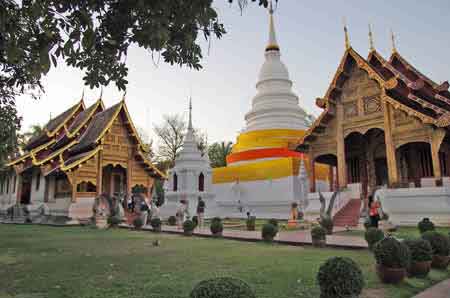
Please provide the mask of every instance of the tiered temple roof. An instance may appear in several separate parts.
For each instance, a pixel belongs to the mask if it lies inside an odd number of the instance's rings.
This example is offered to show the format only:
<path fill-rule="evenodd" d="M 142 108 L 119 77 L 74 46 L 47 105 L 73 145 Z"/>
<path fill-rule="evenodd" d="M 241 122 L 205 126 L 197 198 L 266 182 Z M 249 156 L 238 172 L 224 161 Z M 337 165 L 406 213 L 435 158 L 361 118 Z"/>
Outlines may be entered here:
<path fill-rule="evenodd" d="M 86 109 L 82 100 L 50 121 L 45 126 L 42 134 L 32 138 L 26 146 L 26 153 L 20 157 L 10 162 L 8 166 L 15 166 L 20 173 L 34 166 L 43 166 L 45 176 L 55 172 L 61 171 L 65 172 L 70 171 L 82 166 L 82 164 L 94 156 L 98 151 L 102 149 L 102 139 L 106 132 L 110 130 L 116 117 L 121 117 L 133 141 L 136 145 L 135 158 L 144 165 L 145 169 L 150 176 L 159 177 L 166 176 L 161 172 L 146 158 L 147 148 L 142 142 L 134 126 L 128 111 L 124 100 L 106 109 L 101 99 L 100 99 Z"/>
<path fill-rule="evenodd" d="M 423 74 L 402 56 L 398 52 L 394 47 L 392 54 L 388 60 L 384 59 L 373 47 L 366 60 L 352 48 L 348 46 L 332 81 L 324 97 L 316 99 L 316 105 L 324 110 L 304 136 L 297 147 L 300 152 L 307 149 L 310 141 L 318 137 L 335 114 L 335 104 L 341 95 L 343 85 L 348 78 L 350 69 L 356 65 L 367 72 L 370 78 L 378 82 L 381 89 L 381 97 L 395 108 L 401 110 L 407 114 L 417 118 L 424 124 L 429 124 L 439 127 L 450 127 L 450 100 L 449 83 L 446 81 L 440 84 L 435 82 Z"/>

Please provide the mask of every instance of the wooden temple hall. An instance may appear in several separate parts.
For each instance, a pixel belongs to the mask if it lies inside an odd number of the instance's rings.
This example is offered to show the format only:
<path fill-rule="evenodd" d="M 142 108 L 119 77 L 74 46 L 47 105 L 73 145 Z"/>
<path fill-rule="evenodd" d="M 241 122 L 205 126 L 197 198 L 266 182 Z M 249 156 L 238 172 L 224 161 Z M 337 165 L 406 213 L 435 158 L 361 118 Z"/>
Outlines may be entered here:
<path fill-rule="evenodd" d="M 110 195 L 129 195 L 134 187 L 139 187 L 150 198 L 154 179 L 164 177 L 147 158 L 148 150 L 140 139 L 131 119 L 124 100 L 106 109 L 101 99 L 87 108 L 82 100 L 47 123 L 41 134 L 30 139 L 23 155 L 9 163 L 9 174 L 2 179 L 0 186 L 0 207 L 6 208 L 17 204 L 28 205 L 30 210 L 45 205 L 51 214 L 73 217 L 90 217 L 94 198 L 102 193 Z"/>
<path fill-rule="evenodd" d="M 367 58 L 363 58 L 350 45 L 346 29 L 346 50 L 332 81 L 324 97 L 316 99 L 316 103 L 323 111 L 298 145 L 296 150 L 310 154 L 311 163 L 318 162 L 330 165 L 335 174 L 330 176 L 331 187 L 347 188 L 357 183 L 363 197 L 380 187 L 401 188 L 430 187 L 448 183 L 450 174 L 450 139 L 449 135 L 450 115 L 450 95 L 448 82 L 437 83 L 419 71 L 396 50 L 394 36 L 392 36 L 393 46 L 392 53 L 388 59 L 383 58 L 373 46 L 372 35 L 370 31 L 370 51 Z M 310 178 L 314 181 L 314 172 Z M 311 183 L 313 192 L 315 183 Z"/>

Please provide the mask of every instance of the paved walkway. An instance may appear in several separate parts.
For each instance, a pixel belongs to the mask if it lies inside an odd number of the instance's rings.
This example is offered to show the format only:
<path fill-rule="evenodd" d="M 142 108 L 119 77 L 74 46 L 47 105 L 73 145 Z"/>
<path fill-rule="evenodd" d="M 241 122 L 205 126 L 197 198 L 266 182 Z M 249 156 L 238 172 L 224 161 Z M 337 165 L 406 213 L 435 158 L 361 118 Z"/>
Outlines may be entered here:
<path fill-rule="evenodd" d="M 412 298 L 449 298 L 450 296 L 450 279 L 441 282 L 431 287 L 417 295 Z"/>
<path fill-rule="evenodd" d="M 327 246 L 336 248 L 357 249 L 365 249 L 368 247 L 366 241 L 360 237 L 335 235 L 327 235 Z M 310 230 L 306 231 L 283 231 L 279 233 L 274 240 L 277 242 L 282 244 L 298 246 L 303 245 L 311 245 L 311 241 Z M 241 241 L 262 241 L 261 235 L 261 231 L 250 231 L 240 230 L 224 229 L 223 234 L 223 238 Z M 194 230 L 194 235 L 202 237 L 212 237 L 209 228 L 204 228 Z M 175 226 L 170 226 L 164 225 L 162 228 L 163 232 L 181 234 L 184 232 Z M 145 226 L 143 230 L 151 230 L 151 226 Z M 336 229 L 338 232 L 340 229 Z"/>

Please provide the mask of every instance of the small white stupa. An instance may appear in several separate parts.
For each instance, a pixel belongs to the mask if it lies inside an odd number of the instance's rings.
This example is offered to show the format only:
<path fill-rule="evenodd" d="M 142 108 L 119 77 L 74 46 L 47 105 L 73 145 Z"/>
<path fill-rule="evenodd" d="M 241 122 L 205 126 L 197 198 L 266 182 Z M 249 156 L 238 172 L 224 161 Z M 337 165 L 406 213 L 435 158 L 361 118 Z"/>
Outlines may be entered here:
<path fill-rule="evenodd" d="M 212 171 L 207 153 L 202 156 L 195 139 L 192 121 L 192 103 L 190 98 L 189 107 L 189 117 L 187 133 L 186 133 L 182 149 L 176 159 L 174 168 L 168 171 L 168 180 L 165 193 L 165 203 L 161 209 L 161 213 L 166 216 L 175 215 L 177 206 L 181 200 L 186 200 L 189 205 L 189 210 L 190 216 L 196 215 L 196 209 L 199 196 L 205 201 L 206 205 L 205 215 L 208 216 L 209 212 L 213 207 L 212 199 L 214 195 L 211 190 L 212 186 Z"/>

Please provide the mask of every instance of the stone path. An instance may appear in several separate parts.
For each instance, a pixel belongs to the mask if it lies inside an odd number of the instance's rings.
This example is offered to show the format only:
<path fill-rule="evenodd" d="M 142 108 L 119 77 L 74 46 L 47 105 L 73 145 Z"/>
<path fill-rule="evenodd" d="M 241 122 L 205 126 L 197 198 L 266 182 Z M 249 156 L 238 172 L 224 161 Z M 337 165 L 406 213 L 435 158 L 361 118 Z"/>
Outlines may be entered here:
<path fill-rule="evenodd" d="M 336 235 L 329 235 L 327 238 L 327 246 L 336 248 L 357 249 L 366 249 L 367 245 L 366 241 L 360 237 Z M 275 242 L 282 244 L 298 246 L 303 245 L 311 245 L 311 240 L 310 231 L 282 231 L 275 237 Z M 253 231 L 237 230 L 225 229 L 223 232 L 223 238 L 241 241 L 262 241 L 261 236 L 261 231 Z M 194 230 L 194 235 L 202 237 L 212 237 L 209 228 L 204 228 Z M 181 234 L 184 232 L 175 226 L 170 226 L 164 225 L 162 228 L 163 232 Z M 150 230 L 153 228 L 146 226 L 143 230 Z"/>
<path fill-rule="evenodd" d="M 450 296 L 450 279 L 441 282 L 431 287 L 417 295 L 412 298 L 449 298 Z"/>

